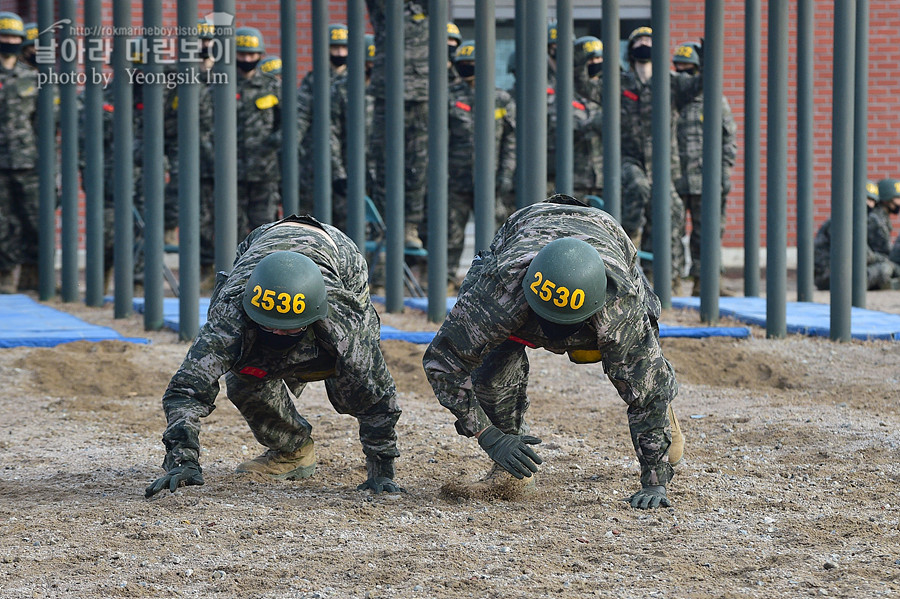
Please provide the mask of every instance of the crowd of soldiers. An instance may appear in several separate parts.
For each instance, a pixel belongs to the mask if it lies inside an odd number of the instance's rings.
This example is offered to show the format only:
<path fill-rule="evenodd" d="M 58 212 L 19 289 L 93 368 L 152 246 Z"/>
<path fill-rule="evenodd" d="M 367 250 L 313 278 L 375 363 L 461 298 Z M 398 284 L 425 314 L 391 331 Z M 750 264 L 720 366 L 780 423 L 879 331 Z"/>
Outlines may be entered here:
<path fill-rule="evenodd" d="M 37 97 L 35 47 L 38 27 L 7 11 L 0 14 L 0 140 L 0 279 L 0 291 L 8 293 L 37 287 L 38 194 L 36 121 Z M 262 33 L 255 27 L 238 27 L 235 32 L 237 79 L 238 239 L 280 215 L 281 59 L 268 53 Z M 699 295 L 703 139 L 702 44 L 687 41 L 676 48 L 670 73 L 672 109 L 671 164 L 671 226 L 673 295 L 678 295 L 685 275 L 693 282 L 692 294 Z M 621 70 L 622 225 L 638 249 L 652 249 L 650 197 L 652 178 L 651 28 L 639 27 L 628 36 L 626 68 Z M 464 246 L 466 225 L 474 209 L 475 43 L 463 40 L 457 25 L 447 23 L 449 97 L 448 116 L 448 283 L 451 293 L 459 286 L 456 274 Z M 404 2 L 404 35 L 405 245 L 422 249 L 426 226 L 428 15 L 423 2 Z M 573 192 L 577 198 L 603 198 L 602 97 L 603 43 L 594 36 L 574 39 L 573 150 Z M 385 100 L 384 55 L 376 50 L 385 43 L 386 23 L 383 0 L 366 0 L 374 33 L 365 39 L 366 127 L 368 140 L 365 178 L 367 192 L 380 212 L 386 211 L 384 162 L 385 148 Z M 346 134 L 348 28 L 334 23 L 328 29 L 331 97 L 332 222 L 340 229 L 346 228 L 347 201 Z M 200 85 L 200 213 L 202 289 L 210 291 L 214 277 L 214 158 L 212 85 Z M 516 106 L 508 90 L 495 90 L 495 182 L 498 227 L 515 209 Z M 164 137 L 166 181 L 164 220 L 166 245 L 177 246 L 178 193 L 177 87 L 171 86 L 164 101 Z M 313 72 L 302 78 L 297 94 L 299 196 L 301 212 L 313 212 Z M 104 257 L 108 281 L 113 259 L 113 168 L 116 152 L 112 131 L 115 108 L 111 84 L 104 90 Z M 556 67 L 557 27 L 552 22 L 547 29 L 548 194 L 555 192 Z M 722 99 L 722 173 L 720 238 L 724 231 L 726 201 L 737 152 L 736 127 L 727 99 Z M 143 96 L 139 79 L 132 77 L 134 136 L 134 203 L 139 217 L 143 210 L 142 150 Z M 201 44 L 199 69 L 208 74 L 214 64 L 208 50 L 213 40 L 213 28 L 201 19 L 197 28 Z M 145 58 L 139 51 L 129 52 L 133 68 L 140 71 Z M 684 242 L 688 212 L 691 220 L 687 257 Z M 134 279 L 140 284 L 143 269 L 137 260 Z M 890 235 L 890 218 L 884 218 L 888 228 L 869 228 Z M 649 276 L 653 262 L 641 264 Z M 508 72 L 516 76 L 512 56 Z"/>

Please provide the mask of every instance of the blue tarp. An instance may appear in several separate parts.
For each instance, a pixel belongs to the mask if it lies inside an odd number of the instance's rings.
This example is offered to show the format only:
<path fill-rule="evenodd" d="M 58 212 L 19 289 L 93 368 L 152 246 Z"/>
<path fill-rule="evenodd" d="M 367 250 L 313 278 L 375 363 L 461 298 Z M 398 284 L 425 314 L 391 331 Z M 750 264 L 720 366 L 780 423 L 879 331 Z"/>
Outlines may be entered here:
<path fill-rule="evenodd" d="M 6 348 L 23 346 L 30 347 L 51 347 L 64 343 L 83 340 L 90 341 L 117 340 L 145 344 L 150 342 L 146 339 L 124 337 L 113 329 L 87 323 L 69 314 L 44 305 L 23 294 L 0 295 L 0 348 Z"/>
<path fill-rule="evenodd" d="M 830 333 L 830 305 L 808 302 L 786 302 L 786 329 L 788 333 L 794 333 L 828 337 Z M 900 340 L 900 315 L 853 307 L 851 311 L 851 337 L 855 339 L 870 340 L 879 339 Z M 749 324 L 766 327 L 766 299 L 757 297 L 724 297 L 719 299 L 719 316 L 728 316 Z M 699 309 L 699 298 L 672 298 L 673 307 Z"/>

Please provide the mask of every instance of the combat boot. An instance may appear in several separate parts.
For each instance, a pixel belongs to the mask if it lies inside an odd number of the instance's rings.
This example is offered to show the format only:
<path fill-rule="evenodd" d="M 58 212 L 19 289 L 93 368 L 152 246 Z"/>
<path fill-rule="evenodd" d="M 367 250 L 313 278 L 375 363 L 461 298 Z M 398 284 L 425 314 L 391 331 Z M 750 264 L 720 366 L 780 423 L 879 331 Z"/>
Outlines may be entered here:
<path fill-rule="evenodd" d="M 260 456 L 239 465 L 235 473 L 255 473 L 281 480 L 297 480 L 311 477 L 315 471 L 316 459 L 313 440 L 311 438 L 297 450 L 293 452 L 286 452 L 270 449 Z"/>
<path fill-rule="evenodd" d="M 406 221 L 404 231 L 404 242 L 406 247 L 411 248 L 419 249 L 423 248 L 423 243 L 420 237 L 416 223 Z"/>
<path fill-rule="evenodd" d="M 684 452 L 685 440 L 678 421 L 674 413 L 673 408 L 669 405 L 667 412 L 668 417 L 670 421 L 672 434 L 671 435 L 672 438 L 668 453 L 668 459 L 671 466 L 676 466 L 682 461 Z"/>
<path fill-rule="evenodd" d="M 682 293 L 682 282 L 680 276 L 675 275 L 672 280 L 671 297 L 680 297 Z"/>
<path fill-rule="evenodd" d="M 513 499 L 530 495 L 536 492 L 535 475 L 520 479 L 515 478 L 497 463 L 493 463 L 487 474 L 481 479 L 469 485 L 471 497 L 479 497 L 509 499 Z"/>
<path fill-rule="evenodd" d="M 0 270 L 0 294 L 13 294 L 17 293 L 21 267 L 19 264 L 8 270 Z"/>
<path fill-rule="evenodd" d="M 699 276 L 693 275 L 691 278 L 693 284 L 691 294 L 692 297 L 699 297 L 701 293 L 701 285 Z"/>
<path fill-rule="evenodd" d="M 36 264 L 25 264 L 21 266 L 18 284 L 18 289 L 21 290 L 38 291 L 40 282 L 39 276 L 38 265 Z"/>

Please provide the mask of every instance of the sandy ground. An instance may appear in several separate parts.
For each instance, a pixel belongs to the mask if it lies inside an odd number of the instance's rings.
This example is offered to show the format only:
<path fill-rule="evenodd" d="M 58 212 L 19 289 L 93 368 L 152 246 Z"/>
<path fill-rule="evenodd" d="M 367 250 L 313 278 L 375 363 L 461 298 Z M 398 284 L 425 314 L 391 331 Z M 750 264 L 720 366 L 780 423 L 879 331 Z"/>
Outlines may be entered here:
<path fill-rule="evenodd" d="M 626 427 L 625 407 L 597 366 L 573 366 L 564 358 L 533 350 L 530 422 L 544 460 L 535 496 L 516 501 L 457 499 L 443 494 L 442 485 L 479 478 L 490 464 L 475 442 L 455 435 L 451 415 L 436 403 L 420 366 L 424 347 L 400 342 L 382 343 L 405 410 L 398 426 L 402 454 L 396 474 L 408 493 L 374 496 L 354 489 L 366 477 L 354 419 L 334 413 L 320 384 L 311 385 L 297 403 L 313 425 L 319 458 L 316 476 L 303 482 L 269 482 L 234 475 L 234 466 L 262 450 L 224 395 L 201 433 L 205 485 L 143 499 L 144 486 L 161 474 L 162 391 L 188 349 L 171 331 L 144 332 L 141 316 L 114 320 L 111 309 L 50 302 L 55 307 L 129 335 L 152 338 L 152 345 L 77 342 L 48 349 L 0 349 L 0 519 L 0 597 L 451 597 L 867 597 L 900 595 L 900 468 L 900 342 L 834 342 L 799 336 L 771 340 L 757 327 L 749 339 L 663 339 L 663 350 L 675 367 L 682 388 L 675 404 L 687 437 L 686 457 L 668 491 L 674 507 L 647 512 L 631 509 L 621 500 L 637 489 L 639 472 Z M 384 323 L 417 331 L 430 326 L 420 313 L 383 314 Z M 900 313 L 900 292 L 869 293 L 868 307 Z M 664 323 L 698 324 L 696 312 L 666 311 Z"/>

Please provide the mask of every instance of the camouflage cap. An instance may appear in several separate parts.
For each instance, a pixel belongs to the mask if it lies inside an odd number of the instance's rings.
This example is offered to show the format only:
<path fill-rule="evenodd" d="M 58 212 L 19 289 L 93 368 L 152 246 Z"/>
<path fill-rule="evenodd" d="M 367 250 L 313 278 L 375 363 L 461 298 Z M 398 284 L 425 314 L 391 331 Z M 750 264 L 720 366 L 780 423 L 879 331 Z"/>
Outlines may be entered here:
<path fill-rule="evenodd" d="M 329 45 L 347 46 L 348 40 L 349 31 L 347 25 L 340 23 L 335 23 L 330 25 L 329 26 Z"/>
<path fill-rule="evenodd" d="M 24 41 L 26 35 L 25 26 L 23 20 L 16 13 L 6 11 L 4 12 L 0 12 L 0 35 L 10 35 L 22 37 Z"/>

